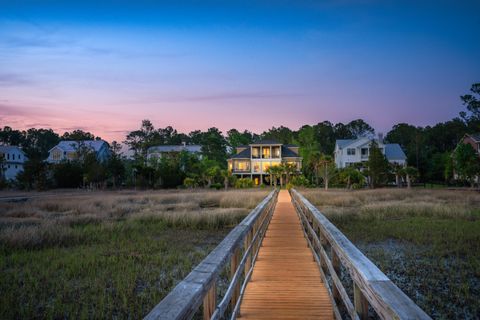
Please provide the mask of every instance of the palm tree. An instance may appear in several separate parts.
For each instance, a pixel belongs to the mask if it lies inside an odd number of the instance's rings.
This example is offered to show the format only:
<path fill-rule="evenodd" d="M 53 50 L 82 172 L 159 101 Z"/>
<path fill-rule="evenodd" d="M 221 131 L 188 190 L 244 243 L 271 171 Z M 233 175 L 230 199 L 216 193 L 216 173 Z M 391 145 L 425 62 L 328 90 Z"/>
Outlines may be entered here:
<path fill-rule="evenodd" d="M 406 167 L 405 170 L 407 185 L 408 189 L 411 189 L 411 183 L 416 179 L 418 175 L 418 171 L 416 168 L 412 167 Z"/>
<path fill-rule="evenodd" d="M 325 190 L 328 190 L 329 186 L 329 183 L 330 179 L 334 177 L 336 169 L 335 165 L 331 156 L 326 155 L 322 155 L 320 161 L 319 160 L 320 168 L 320 177 L 324 180 Z"/>
<path fill-rule="evenodd" d="M 227 169 L 223 169 L 225 170 L 221 170 L 220 173 L 224 180 L 224 186 L 225 190 L 227 190 L 232 176 L 231 171 Z"/>
<path fill-rule="evenodd" d="M 398 188 L 400 188 L 402 187 L 401 180 L 401 176 L 402 178 L 405 174 L 405 168 L 401 165 L 397 163 L 393 163 L 392 166 L 393 171 L 395 175 L 396 184 Z"/>
<path fill-rule="evenodd" d="M 297 172 L 297 168 L 296 164 L 292 163 L 284 163 L 283 165 L 284 171 L 286 175 L 286 184 L 288 184 L 290 179 L 290 176 L 295 174 Z"/>
<path fill-rule="evenodd" d="M 283 169 L 278 165 L 274 166 L 270 166 L 267 170 L 267 174 L 268 172 L 271 176 L 275 187 L 277 186 L 277 178 L 281 177 L 280 178 L 281 185 L 282 185 L 282 181 L 281 176 L 283 172 Z"/>

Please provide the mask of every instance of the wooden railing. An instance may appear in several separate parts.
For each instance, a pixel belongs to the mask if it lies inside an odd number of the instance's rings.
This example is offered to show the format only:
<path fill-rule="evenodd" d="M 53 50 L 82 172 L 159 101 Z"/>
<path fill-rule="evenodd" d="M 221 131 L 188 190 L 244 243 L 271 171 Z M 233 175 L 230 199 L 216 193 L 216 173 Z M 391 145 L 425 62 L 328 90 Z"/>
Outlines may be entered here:
<path fill-rule="evenodd" d="M 430 319 L 430 317 L 406 295 L 338 230 L 326 217 L 297 191 L 292 188 L 291 192 L 292 200 L 301 220 L 306 238 L 312 250 L 315 259 L 319 266 L 322 278 L 329 292 L 336 319 L 342 319 L 342 315 L 348 316 L 352 319 L 367 319 L 369 315 L 369 309 L 383 319 Z M 353 304 L 342 282 L 342 270 L 348 272 L 353 282 Z"/>
<path fill-rule="evenodd" d="M 235 319 L 240 307 L 241 298 L 252 273 L 254 264 L 263 238 L 273 213 L 279 191 L 274 190 L 238 225 L 234 228 L 218 246 L 182 281 L 147 315 L 144 319 L 190 319 L 196 314 L 203 302 L 203 319 L 217 319 L 229 317 Z M 227 270 L 229 265 L 229 284 L 220 302 L 217 305 L 217 282 L 222 272 Z"/>

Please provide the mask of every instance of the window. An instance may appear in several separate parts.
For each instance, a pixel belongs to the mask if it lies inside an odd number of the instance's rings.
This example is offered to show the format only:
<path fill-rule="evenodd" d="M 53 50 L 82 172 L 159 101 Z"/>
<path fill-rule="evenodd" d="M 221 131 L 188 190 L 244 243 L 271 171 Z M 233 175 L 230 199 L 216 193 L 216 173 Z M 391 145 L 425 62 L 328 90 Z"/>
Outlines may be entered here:
<path fill-rule="evenodd" d="M 15 154 L 12 154 L 12 160 L 15 160 Z"/>
<path fill-rule="evenodd" d="M 368 148 L 362 148 L 361 151 L 361 155 L 363 156 L 367 156 L 368 154 Z"/>
<path fill-rule="evenodd" d="M 260 172 L 260 164 L 261 163 L 257 162 L 253 164 L 253 172 Z"/>
<path fill-rule="evenodd" d="M 61 160 L 62 156 L 62 155 L 61 151 L 57 150 L 54 150 L 52 153 L 52 159 L 56 161 L 57 161 Z"/>
<path fill-rule="evenodd" d="M 15 169 L 18 169 L 18 167 L 19 166 L 15 165 Z"/>
<path fill-rule="evenodd" d="M 260 159 L 260 147 L 252 147 L 252 158 L 258 159 L 259 157 Z"/>
<path fill-rule="evenodd" d="M 270 147 L 262 147 L 262 157 L 263 159 L 267 159 L 270 158 Z"/>
<path fill-rule="evenodd" d="M 238 171 L 250 171 L 250 163 L 247 161 L 236 161 L 235 164 L 235 170 Z"/>
<path fill-rule="evenodd" d="M 10 154 L 8 152 L 7 156 L 7 160 L 10 160 Z"/>
<path fill-rule="evenodd" d="M 355 148 L 347 148 L 347 155 L 355 155 L 356 151 Z"/>
<path fill-rule="evenodd" d="M 262 172 L 265 172 L 263 173 L 267 172 L 268 168 L 271 166 L 270 162 L 263 162 L 262 165 Z"/>
<path fill-rule="evenodd" d="M 273 146 L 272 149 L 272 158 L 276 158 L 276 159 L 281 157 L 281 151 L 279 146 Z"/>

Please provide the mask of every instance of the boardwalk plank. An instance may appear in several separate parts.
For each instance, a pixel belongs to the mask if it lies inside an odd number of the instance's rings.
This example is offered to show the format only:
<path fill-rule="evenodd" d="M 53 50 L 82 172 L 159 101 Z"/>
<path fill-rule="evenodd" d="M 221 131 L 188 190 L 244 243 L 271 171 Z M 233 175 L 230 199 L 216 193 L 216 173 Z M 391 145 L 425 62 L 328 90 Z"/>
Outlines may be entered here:
<path fill-rule="evenodd" d="M 247 286 L 242 302 L 240 312 L 241 319 L 333 319 L 333 310 L 328 293 L 322 281 L 320 272 L 304 237 L 300 222 L 291 201 L 288 191 L 281 190 L 276 208 L 262 244 L 250 281 Z"/>

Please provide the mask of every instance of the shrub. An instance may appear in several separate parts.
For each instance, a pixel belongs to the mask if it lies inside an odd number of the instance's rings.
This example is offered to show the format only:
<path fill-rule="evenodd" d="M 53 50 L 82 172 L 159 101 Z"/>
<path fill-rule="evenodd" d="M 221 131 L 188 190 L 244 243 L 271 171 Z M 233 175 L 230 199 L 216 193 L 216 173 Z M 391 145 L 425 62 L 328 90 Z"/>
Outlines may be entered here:
<path fill-rule="evenodd" d="M 301 186 L 308 187 L 310 184 L 307 178 L 303 175 L 299 175 L 292 178 L 289 184 L 290 184 L 293 186 Z M 288 189 L 288 184 L 287 187 Z"/>
<path fill-rule="evenodd" d="M 246 188 L 252 188 L 254 185 L 253 180 L 248 178 L 239 178 L 235 183 L 235 188 L 243 189 Z"/>
<path fill-rule="evenodd" d="M 213 189 L 220 190 L 223 186 L 223 185 L 219 183 L 214 183 L 210 185 L 210 188 L 215 188 Z"/>
<path fill-rule="evenodd" d="M 196 181 L 195 180 L 195 179 L 188 177 L 184 179 L 183 183 L 186 188 L 195 188 L 197 185 Z"/>

